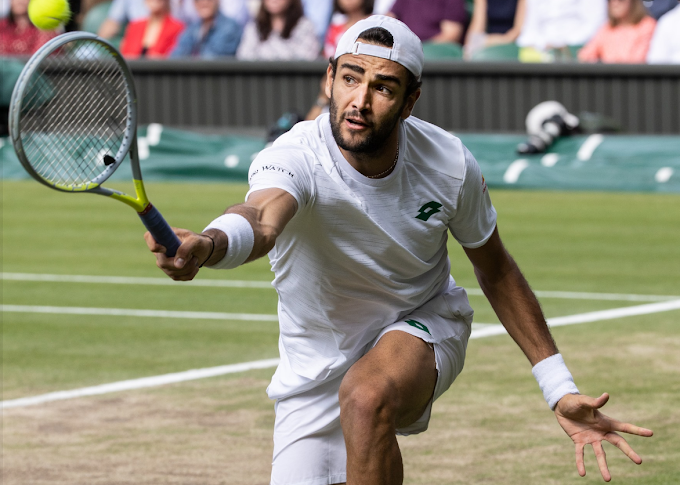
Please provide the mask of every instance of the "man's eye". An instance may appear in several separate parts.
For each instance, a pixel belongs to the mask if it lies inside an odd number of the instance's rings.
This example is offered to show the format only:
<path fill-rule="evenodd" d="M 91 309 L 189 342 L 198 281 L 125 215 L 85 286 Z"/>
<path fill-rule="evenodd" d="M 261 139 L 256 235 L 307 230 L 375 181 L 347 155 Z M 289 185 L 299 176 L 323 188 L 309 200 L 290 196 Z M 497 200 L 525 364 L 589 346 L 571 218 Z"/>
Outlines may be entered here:
<path fill-rule="evenodd" d="M 378 91 L 385 94 L 390 94 L 393 92 L 388 87 L 384 86 L 378 86 Z"/>
<path fill-rule="evenodd" d="M 350 76 L 344 76 L 344 79 L 346 83 L 353 83 L 355 79 Z"/>

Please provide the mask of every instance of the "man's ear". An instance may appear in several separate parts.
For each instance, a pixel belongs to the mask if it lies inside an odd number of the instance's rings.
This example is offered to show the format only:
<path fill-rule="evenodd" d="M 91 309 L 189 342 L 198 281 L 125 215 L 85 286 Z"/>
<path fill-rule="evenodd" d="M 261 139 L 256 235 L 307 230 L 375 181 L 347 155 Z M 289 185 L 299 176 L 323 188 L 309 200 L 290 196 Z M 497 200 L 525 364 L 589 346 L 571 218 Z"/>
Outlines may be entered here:
<path fill-rule="evenodd" d="M 413 110 L 415 105 L 421 94 L 421 89 L 418 89 L 407 98 L 406 103 L 403 109 L 401 114 L 401 118 L 405 120 L 410 116 Z"/>
<path fill-rule="evenodd" d="M 326 95 L 330 100 L 331 96 L 333 81 L 333 70 L 331 65 L 329 63 L 329 65 L 327 69 L 327 75 L 326 79 L 325 92 Z"/>

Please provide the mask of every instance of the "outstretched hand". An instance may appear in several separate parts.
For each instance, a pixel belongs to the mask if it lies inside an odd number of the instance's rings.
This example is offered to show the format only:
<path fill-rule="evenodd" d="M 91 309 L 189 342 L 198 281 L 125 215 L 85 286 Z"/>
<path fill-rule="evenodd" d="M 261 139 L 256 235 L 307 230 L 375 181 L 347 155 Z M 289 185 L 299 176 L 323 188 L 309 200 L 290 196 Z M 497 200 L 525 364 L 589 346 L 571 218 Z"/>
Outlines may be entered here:
<path fill-rule="evenodd" d="M 193 279 L 199 271 L 199 265 L 203 264 L 210 255 L 212 244 L 209 238 L 200 235 L 188 230 L 175 228 L 172 229 L 181 241 L 181 245 L 177 250 L 175 257 L 167 257 L 165 254 L 166 248 L 156 242 L 149 232 L 145 232 L 144 237 L 148 247 L 155 255 L 157 260 L 156 265 L 171 278 L 176 281 L 188 281 Z"/>
<path fill-rule="evenodd" d="M 626 441 L 616 432 L 620 432 L 649 437 L 654 433 L 650 430 L 627 423 L 623 423 L 608 417 L 599 411 L 609 399 L 609 395 L 605 393 L 597 399 L 588 396 L 568 394 L 559 401 L 555 409 L 555 414 L 560 425 L 575 443 L 576 463 L 580 476 L 585 476 L 586 472 L 584 462 L 584 447 L 589 443 L 593 448 L 603 480 L 609 482 L 611 477 L 606 460 L 606 456 L 601 441 L 607 441 L 618 448 L 636 464 L 641 464 L 642 460 Z"/>

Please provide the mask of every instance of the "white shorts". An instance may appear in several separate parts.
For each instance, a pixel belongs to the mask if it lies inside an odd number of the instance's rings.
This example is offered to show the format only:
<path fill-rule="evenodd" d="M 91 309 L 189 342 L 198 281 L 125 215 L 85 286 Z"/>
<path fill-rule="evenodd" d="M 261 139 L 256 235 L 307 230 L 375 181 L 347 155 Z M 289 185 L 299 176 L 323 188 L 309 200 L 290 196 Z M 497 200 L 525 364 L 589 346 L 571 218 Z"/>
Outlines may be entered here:
<path fill-rule="evenodd" d="M 344 374 L 302 393 L 277 400 L 271 485 L 328 485 L 346 482 L 346 449 L 340 421 L 340 409 L 338 393 Z M 404 319 L 385 327 L 373 343 L 374 347 L 382 336 L 391 331 L 400 330 L 420 338 L 433 345 L 438 376 L 432 400 L 421 417 L 408 427 L 396 430 L 398 435 L 416 434 L 425 431 L 428 426 L 433 402 L 447 390 L 462 370 L 472 322 L 463 320 L 452 320 L 427 311 L 416 310 Z M 457 326 L 455 336 L 439 342 L 434 341 L 428 330 L 438 325 Z"/>

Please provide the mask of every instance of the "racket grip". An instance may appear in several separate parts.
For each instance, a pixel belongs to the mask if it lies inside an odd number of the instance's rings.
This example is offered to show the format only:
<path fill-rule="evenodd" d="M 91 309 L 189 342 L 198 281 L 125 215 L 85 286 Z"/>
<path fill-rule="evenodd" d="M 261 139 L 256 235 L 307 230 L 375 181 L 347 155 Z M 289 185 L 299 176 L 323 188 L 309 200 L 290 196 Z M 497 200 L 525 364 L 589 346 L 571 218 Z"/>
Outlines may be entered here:
<path fill-rule="evenodd" d="M 166 248 L 166 256 L 170 257 L 174 257 L 181 243 L 176 235 L 158 210 L 150 204 L 143 212 L 138 214 L 144 225 L 157 242 Z"/>

